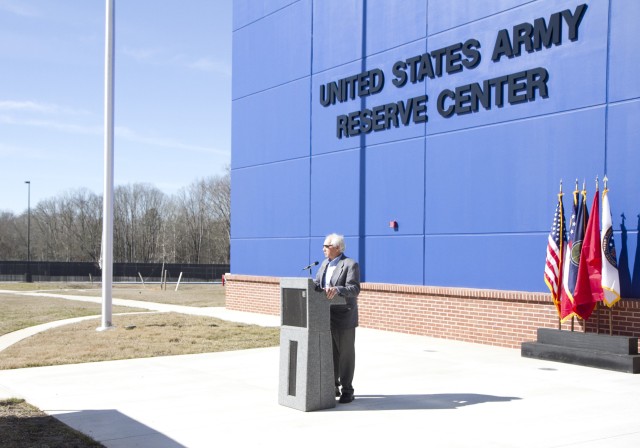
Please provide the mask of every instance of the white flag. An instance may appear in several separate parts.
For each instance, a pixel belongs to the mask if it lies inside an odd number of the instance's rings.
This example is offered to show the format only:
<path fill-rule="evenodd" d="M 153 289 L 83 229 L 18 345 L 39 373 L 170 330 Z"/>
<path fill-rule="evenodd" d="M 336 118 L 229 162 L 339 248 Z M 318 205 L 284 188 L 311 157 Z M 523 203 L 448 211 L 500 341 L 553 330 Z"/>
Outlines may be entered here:
<path fill-rule="evenodd" d="M 616 253 L 613 235 L 612 221 L 608 197 L 608 189 L 603 190 L 602 205 L 601 247 L 602 255 L 602 285 L 604 292 L 604 301 L 607 306 L 612 307 L 620 298 L 620 285 Z"/>

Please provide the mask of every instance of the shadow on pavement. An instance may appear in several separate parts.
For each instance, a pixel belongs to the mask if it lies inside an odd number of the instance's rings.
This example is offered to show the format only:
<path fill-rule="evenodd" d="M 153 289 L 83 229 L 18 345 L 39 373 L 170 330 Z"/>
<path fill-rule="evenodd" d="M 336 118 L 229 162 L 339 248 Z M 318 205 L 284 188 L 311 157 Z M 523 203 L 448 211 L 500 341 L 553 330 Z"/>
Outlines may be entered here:
<path fill-rule="evenodd" d="M 185 448 L 185 446 L 168 437 L 160 432 L 129 417 L 114 409 L 104 410 L 60 411 L 46 411 L 57 419 L 71 427 L 89 436 L 95 440 L 110 446 L 124 447 L 137 446 L 160 448 Z"/>
<path fill-rule="evenodd" d="M 455 409 L 466 406 L 491 402 L 505 402 L 522 399 L 518 397 L 506 397 L 469 393 L 455 393 L 453 394 L 421 394 L 399 395 L 360 395 L 356 394 L 353 402 L 345 405 L 341 404 L 337 404 L 336 410 L 352 410 L 356 411 L 369 410 L 400 410 Z"/>

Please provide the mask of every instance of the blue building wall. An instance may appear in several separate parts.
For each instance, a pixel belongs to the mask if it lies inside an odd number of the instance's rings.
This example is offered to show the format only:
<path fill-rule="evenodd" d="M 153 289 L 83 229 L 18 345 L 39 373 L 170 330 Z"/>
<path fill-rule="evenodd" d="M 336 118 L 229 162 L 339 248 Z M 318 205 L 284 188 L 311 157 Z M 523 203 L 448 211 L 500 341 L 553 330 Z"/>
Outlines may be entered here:
<path fill-rule="evenodd" d="M 532 291 L 545 291 L 543 272 L 547 236 L 550 228 L 560 179 L 564 179 L 564 192 L 570 194 L 576 179 L 585 180 L 591 205 L 596 176 L 608 175 L 616 243 L 623 282 L 623 296 L 640 296 L 640 253 L 637 248 L 640 207 L 640 84 L 637 80 L 640 56 L 636 48 L 634 27 L 640 17 L 640 2 L 621 0 L 477 0 L 406 0 L 399 3 L 385 0 L 236 0 L 234 7 L 233 65 L 233 110 L 231 271 L 242 275 L 300 276 L 302 267 L 320 258 L 323 236 L 334 231 L 346 235 L 347 254 L 361 261 L 364 281 Z M 547 70 L 547 98 L 538 95 L 517 104 L 496 105 L 470 113 L 443 117 L 436 108 L 441 91 L 538 68 Z M 398 87 L 392 84 L 394 63 L 472 39 L 479 41 L 480 62 L 474 67 Z M 573 14 L 585 3 L 586 9 L 571 41 L 568 22 L 562 17 L 561 43 L 541 49 L 491 61 L 499 30 L 513 34 L 513 27 L 542 17 L 549 25 L 553 14 L 568 10 Z M 337 116 L 426 95 L 427 120 L 360 135 L 337 138 Z M 319 87 L 376 68 L 386 76 L 380 92 L 323 107 Z M 565 212 L 570 215 L 570 195 L 565 195 Z M 393 219 L 399 224 L 395 230 L 388 225 Z"/>

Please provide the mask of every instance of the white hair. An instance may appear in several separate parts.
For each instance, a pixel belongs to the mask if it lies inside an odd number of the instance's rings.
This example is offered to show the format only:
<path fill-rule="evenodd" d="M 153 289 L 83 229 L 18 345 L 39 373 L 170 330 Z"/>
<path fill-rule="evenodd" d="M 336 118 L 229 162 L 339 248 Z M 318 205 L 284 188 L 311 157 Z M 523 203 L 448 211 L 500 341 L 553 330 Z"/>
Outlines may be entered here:
<path fill-rule="evenodd" d="M 344 252 L 346 248 L 346 247 L 343 235 L 335 234 L 337 233 L 332 233 L 325 238 L 325 241 L 329 241 L 331 245 L 338 248 L 342 254 Z"/>

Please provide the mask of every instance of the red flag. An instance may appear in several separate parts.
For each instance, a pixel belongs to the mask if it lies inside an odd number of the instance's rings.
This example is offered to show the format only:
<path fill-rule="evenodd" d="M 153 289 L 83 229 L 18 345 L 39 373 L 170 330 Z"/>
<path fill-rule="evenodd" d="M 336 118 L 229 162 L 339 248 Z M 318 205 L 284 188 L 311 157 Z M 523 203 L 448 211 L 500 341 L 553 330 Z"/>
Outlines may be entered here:
<path fill-rule="evenodd" d="M 594 196 L 590 217 L 587 226 L 581 252 L 575 291 L 574 294 L 574 312 L 582 319 L 587 320 L 595 307 L 596 302 L 603 300 L 604 294 L 602 287 L 602 254 L 600 244 L 599 194 L 597 189 Z"/>

